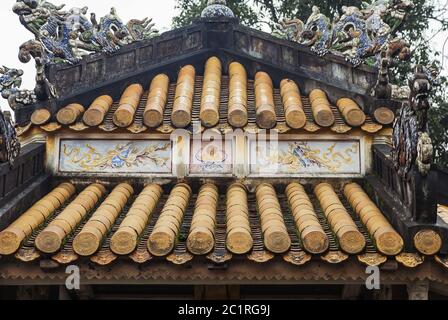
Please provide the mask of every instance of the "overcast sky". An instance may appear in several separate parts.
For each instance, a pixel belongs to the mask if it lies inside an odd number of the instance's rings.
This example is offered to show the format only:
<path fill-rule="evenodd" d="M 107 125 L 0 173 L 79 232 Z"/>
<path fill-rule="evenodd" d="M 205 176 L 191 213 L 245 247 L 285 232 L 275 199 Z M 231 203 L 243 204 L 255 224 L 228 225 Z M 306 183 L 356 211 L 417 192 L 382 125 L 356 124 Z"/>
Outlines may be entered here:
<path fill-rule="evenodd" d="M 147 16 L 152 18 L 156 24 L 156 28 L 163 32 L 171 28 L 172 17 L 176 15 L 175 4 L 175 0 L 93 0 L 51 0 L 55 4 L 65 3 L 67 8 L 89 6 L 89 12 L 95 12 L 98 18 L 108 13 L 111 7 L 115 7 L 122 19 L 126 22 L 134 17 L 140 19 Z M 19 46 L 23 43 L 33 38 L 33 35 L 21 26 L 17 16 L 11 10 L 15 0 L 0 0 L 0 39 L 2 39 L 2 44 L 0 52 L 0 65 L 11 67 L 19 68 L 25 71 L 22 88 L 34 88 L 34 78 L 35 74 L 33 61 L 27 64 L 21 64 L 17 57 Z M 433 46 L 442 52 L 443 43 L 448 36 L 448 32 L 440 34 L 431 41 Z M 434 25 L 429 25 L 427 38 L 430 38 L 433 33 L 440 26 Z M 445 60 L 445 68 L 444 73 L 447 74 L 448 64 L 448 56 Z M 0 103 L 1 108 L 5 108 L 7 105 L 6 101 Z M 447 3 L 448 0 L 437 0 L 441 3 Z M 448 54 L 448 44 L 445 53 Z"/>

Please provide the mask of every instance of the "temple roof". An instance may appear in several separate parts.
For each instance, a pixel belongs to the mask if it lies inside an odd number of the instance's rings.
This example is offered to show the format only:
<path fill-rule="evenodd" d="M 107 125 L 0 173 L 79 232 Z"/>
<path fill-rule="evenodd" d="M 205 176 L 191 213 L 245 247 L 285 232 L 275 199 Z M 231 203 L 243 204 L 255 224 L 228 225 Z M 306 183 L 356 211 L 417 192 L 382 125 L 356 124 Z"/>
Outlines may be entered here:
<path fill-rule="evenodd" d="M 432 146 L 424 124 L 416 128 L 420 120 L 426 121 L 426 115 L 413 112 L 427 102 L 432 75 L 418 67 L 409 87 L 393 87 L 389 82 L 388 73 L 398 58 L 408 58 L 408 44 L 392 37 L 396 32 L 384 24 L 385 14 L 403 14 L 395 11 L 381 13 L 373 4 L 361 10 L 347 6 L 333 23 L 316 8 L 306 24 L 296 20 L 283 22 L 272 35 L 240 25 L 223 1 L 211 1 L 200 17 L 192 25 L 156 35 L 150 20 L 132 20 L 121 30 L 133 33 L 114 43 L 107 33 L 95 33 L 94 20 L 91 27 L 83 9 L 78 10 L 93 38 L 77 35 L 87 51 L 68 44 L 60 51 L 57 34 L 51 37 L 53 47 L 43 50 L 42 39 L 31 40 L 21 46 L 21 60 L 35 59 L 38 72 L 36 90 L 19 90 L 20 70 L 1 68 L 6 89 L 24 146 L 17 162 L 2 166 L 0 208 L 0 280 L 31 279 L 61 279 L 58 267 L 76 262 L 85 271 L 87 281 L 129 283 L 144 281 L 231 282 L 278 281 L 286 283 L 322 280 L 365 282 L 365 264 L 399 272 L 382 274 L 382 279 L 408 281 L 422 279 L 447 283 L 440 265 L 448 269 L 448 214 L 445 172 L 436 172 L 431 165 Z M 247 163 L 262 157 L 259 146 L 245 137 L 233 140 L 228 155 L 217 148 L 191 145 L 191 139 L 169 140 L 168 135 L 179 128 L 195 134 L 209 128 L 223 134 L 239 128 L 248 133 L 261 133 L 263 129 L 292 134 L 278 140 L 288 142 L 288 151 L 282 157 L 289 170 L 268 171 L 271 162 Z M 321 172 L 310 167 L 325 167 L 310 154 L 339 162 L 341 158 L 356 169 L 331 170 L 329 165 Z M 371 43 L 366 36 L 346 50 L 344 40 L 360 31 L 375 35 Z M 383 22 L 383 35 L 365 27 L 367 18 Z M 190 163 L 195 157 L 203 164 L 210 158 L 207 169 L 198 174 Z M 290 147 L 301 141 L 314 140 L 316 147 L 305 149 Z M 343 26 L 352 18 L 362 26 L 354 33 Z M 147 162 L 140 161 L 133 139 L 143 146 Z M 128 142 L 127 148 L 106 149 L 109 138 L 111 143 Z M 43 2 L 55 14 L 67 18 L 68 13 Z M 350 143 L 353 138 L 356 144 L 338 153 L 338 144 Z M 394 147 L 389 146 L 391 127 L 395 120 Z M 103 20 L 120 20 L 114 9 Z M 342 44 L 329 41 L 334 34 L 341 36 Z M 40 143 L 43 136 L 46 143 L 33 147 L 34 137 Z M 16 8 L 29 3 L 19 0 Z M 59 133 L 42 136 L 42 131 Z M 47 23 L 31 27 L 48 28 Z M 165 140 L 160 145 L 149 140 Z M 101 154 L 107 154 L 107 167 Z M 215 163 L 227 167 L 220 171 Z M 50 268 L 56 273 L 42 274 Z M 192 267 L 186 271 L 177 265 Z M 100 133 L 115 133 L 106 137 Z M 326 31 L 321 33 L 322 21 Z"/>
<path fill-rule="evenodd" d="M 351 194 L 360 192 L 358 184 L 345 184 L 341 181 L 336 181 L 330 185 L 326 184 L 314 185 L 304 185 L 307 196 L 299 196 L 302 205 L 308 195 L 313 208 L 311 215 L 316 215 L 322 231 L 328 240 L 327 246 L 319 253 L 311 254 L 308 240 L 303 229 L 298 229 L 297 211 L 292 197 L 297 197 L 301 187 L 297 184 L 275 189 L 280 206 L 286 231 L 291 245 L 275 255 L 265 247 L 273 244 L 266 242 L 266 230 L 260 217 L 260 210 L 267 210 L 254 193 L 247 191 L 249 213 L 248 217 L 253 243 L 247 254 L 232 254 L 226 220 L 229 204 L 228 199 L 234 197 L 221 191 L 217 201 L 216 227 L 213 248 L 210 252 L 206 252 L 208 260 L 217 264 L 228 263 L 241 263 L 244 259 L 266 264 L 277 256 L 282 257 L 285 263 L 300 265 L 311 263 L 317 258 L 330 264 L 337 264 L 355 256 L 359 262 L 369 265 L 380 265 L 391 259 L 399 262 L 408 267 L 414 267 L 423 263 L 424 258 L 417 253 L 400 253 L 415 244 L 402 243 L 398 235 L 398 239 L 390 238 L 383 244 L 377 234 L 372 234 L 371 225 L 361 222 L 364 218 L 362 209 L 373 204 L 370 200 L 357 201 Z M 150 184 L 143 189 L 138 185 L 110 185 L 105 189 L 99 184 L 90 185 L 78 184 L 75 189 L 69 182 L 60 185 L 49 194 L 37 202 L 18 220 L 5 229 L 6 233 L 23 227 L 24 218 L 50 204 L 53 197 L 61 198 L 62 189 L 69 190 L 65 201 L 54 210 L 44 224 L 33 227 L 31 234 L 17 249 L 12 251 L 17 259 L 26 262 L 50 259 L 62 264 L 68 264 L 80 259 L 79 253 L 86 249 L 78 242 L 76 252 L 74 248 L 77 236 L 81 233 L 91 229 L 93 220 L 97 222 L 102 207 L 111 205 L 111 200 L 121 193 L 129 196 L 124 208 L 113 222 L 101 241 L 97 250 L 82 254 L 98 265 L 110 265 L 121 256 L 112 252 L 118 252 L 111 245 L 113 237 L 126 226 L 125 220 L 134 215 L 138 202 L 150 194 L 157 199 L 158 187 Z M 194 184 L 189 186 L 183 184 L 170 187 L 166 186 L 152 212 L 148 225 L 140 232 L 136 246 L 118 260 L 141 264 L 153 260 L 177 265 L 200 259 L 200 255 L 190 253 L 189 238 L 194 229 L 192 223 L 197 226 L 197 219 L 198 194 L 202 192 L 200 198 L 204 198 L 204 191 Z M 158 258 L 149 252 L 149 236 L 167 220 L 161 217 L 167 209 L 167 200 L 176 196 L 173 188 L 192 190 L 173 250 L 168 250 Z M 92 194 L 92 190 L 96 193 L 104 191 L 99 201 L 87 210 L 85 218 L 63 237 L 61 247 L 52 253 L 43 253 L 37 249 L 49 243 L 42 242 L 36 243 L 41 235 L 61 225 L 61 220 L 67 221 L 67 215 L 74 214 L 73 209 L 82 202 L 85 208 L 86 194 Z M 361 236 L 357 241 L 355 237 L 342 238 L 339 228 L 352 223 Z M 341 204 L 348 214 L 348 219 L 339 213 L 332 218 L 327 201 Z M 386 222 L 385 217 L 378 209 L 378 219 Z M 5 251 L 7 242 L 0 242 L 1 250 Z M 129 195 L 124 189 L 134 190 L 133 195 Z M 244 201 L 234 203 L 239 206 L 244 206 Z M 224 185 L 218 188 L 226 190 L 228 186 Z M 331 200 L 333 195 L 337 196 L 336 200 Z M 270 188 L 268 184 L 260 188 Z M 1 239 L 6 240 L 0 232 Z M 239 220 L 240 226 L 245 224 Z M 211 195 L 208 190 L 205 195 Z M 241 188 L 242 184 L 234 187 Z M 398 248 L 390 251 L 392 247 Z"/>
<path fill-rule="evenodd" d="M 49 60 L 38 69 L 39 81 L 35 90 L 38 94 L 31 103 L 24 103 L 19 100 L 10 99 L 21 132 L 30 122 L 32 113 L 37 109 L 47 108 L 52 116 L 51 123 L 43 128 L 52 131 L 60 128 L 56 120 L 57 111 L 72 103 L 78 103 L 88 108 L 95 98 L 103 94 L 110 95 L 116 103 L 127 86 L 139 82 L 147 91 L 150 80 L 158 74 L 166 74 L 171 79 L 170 90 L 172 96 L 179 69 L 188 64 L 196 67 L 197 83 L 195 95 L 200 97 L 202 88 L 200 84 L 206 60 L 212 56 L 218 57 L 223 64 L 222 101 L 226 99 L 227 68 L 231 62 L 239 62 L 246 68 L 249 81 L 249 99 L 254 96 L 252 82 L 255 78 L 256 73 L 261 71 L 269 74 L 275 86 L 276 102 L 278 101 L 280 82 L 284 79 L 291 79 L 299 85 L 308 119 L 307 132 L 313 132 L 318 130 L 305 99 L 313 89 L 323 89 L 331 102 L 335 120 L 334 126 L 329 126 L 336 132 L 348 132 L 353 126 L 345 126 L 345 120 L 334 106 L 339 98 L 349 98 L 356 102 L 367 117 L 360 127 L 368 132 L 377 132 L 381 127 L 374 118 L 386 108 L 394 113 L 400 106 L 402 101 L 372 96 L 372 90 L 377 80 L 378 70 L 366 64 L 353 66 L 353 62 L 338 51 L 328 50 L 323 54 L 317 54 L 315 46 L 293 39 L 276 36 L 238 24 L 238 20 L 227 15 L 207 15 L 189 26 L 169 31 L 159 35 L 148 31 L 147 37 L 121 44 L 111 52 L 97 51 L 91 54 L 83 55 L 74 61 Z M 132 132 L 146 132 L 140 119 L 147 93 L 145 92 L 134 122 L 127 128 Z M 281 131 L 286 131 L 281 104 L 277 103 L 277 124 Z M 21 47 L 21 55 L 30 54 L 35 47 L 32 41 Z M 111 117 L 107 115 L 102 127 L 107 131 L 114 131 L 114 126 L 107 119 Z M 220 124 L 225 125 L 227 121 L 225 115 L 227 106 L 221 105 Z M 253 105 L 249 115 L 249 123 L 253 125 Z M 82 123 L 75 124 L 75 130 L 85 129 Z M 166 115 L 163 124 L 166 128 L 171 125 Z M 219 7 L 223 4 L 211 4 L 210 10 L 215 6 Z M 197 109 L 199 101 L 192 106 Z M 389 119 L 386 126 L 393 121 Z"/>
<path fill-rule="evenodd" d="M 358 127 L 369 133 L 376 133 L 384 127 L 390 127 L 394 117 L 394 110 L 386 105 L 382 111 L 391 115 L 386 123 L 380 124 L 368 114 L 366 114 L 356 101 L 343 95 L 336 98 L 328 98 L 333 118 L 327 126 L 335 133 L 346 133 Z M 113 119 L 120 105 L 120 99 L 116 99 L 106 111 L 102 121 L 93 125 L 86 122 L 85 113 L 91 106 L 95 106 L 95 101 L 99 96 L 92 99 L 90 104 L 82 105 L 81 111 L 68 123 L 63 124 L 58 120 L 57 113 L 53 113 L 39 109 L 31 116 L 31 121 L 35 120 L 33 126 L 37 125 L 44 130 L 52 132 L 66 127 L 74 131 L 83 131 L 96 126 L 100 131 L 111 132 L 121 128 L 114 123 Z M 147 78 L 146 85 L 138 103 L 132 123 L 123 127 L 133 133 L 153 132 L 169 133 L 175 129 L 176 125 L 172 123 L 173 104 L 176 98 L 176 78 L 172 79 L 168 87 L 168 93 L 166 99 L 166 105 L 163 112 L 163 122 L 155 127 L 150 128 L 144 119 L 144 112 L 148 105 L 149 85 L 154 78 Z M 317 123 L 310 101 L 309 94 L 314 89 L 321 89 L 317 84 L 315 88 L 308 88 L 307 92 L 300 88 L 298 92 L 301 98 L 301 104 L 306 116 L 306 122 L 295 128 L 291 128 L 286 119 L 284 102 L 279 85 L 273 88 L 273 96 L 275 105 L 276 121 L 275 127 L 281 134 L 296 129 L 305 132 L 317 132 L 325 128 Z M 224 68 L 219 87 L 219 123 L 213 127 L 225 132 L 232 127 L 229 122 L 229 100 L 235 92 L 230 92 L 229 84 L 230 80 L 226 68 Z M 204 75 L 196 75 L 194 83 L 194 90 L 190 124 L 186 129 L 193 131 L 192 124 L 200 123 L 200 111 L 204 91 L 210 89 L 210 84 L 204 84 Z M 243 127 L 247 132 L 262 129 L 257 123 L 256 108 L 256 96 L 254 80 L 250 78 L 247 82 L 247 110 L 248 124 Z M 340 99 L 353 101 L 361 116 L 356 125 L 350 122 L 342 112 L 342 108 L 336 106 Z M 121 92 L 106 92 L 113 96 L 122 97 L 125 90 Z M 80 104 L 76 99 L 72 99 L 71 106 Z M 31 127 L 29 126 L 20 130 L 20 134 Z M 42 113 L 40 117 L 37 113 Z"/>

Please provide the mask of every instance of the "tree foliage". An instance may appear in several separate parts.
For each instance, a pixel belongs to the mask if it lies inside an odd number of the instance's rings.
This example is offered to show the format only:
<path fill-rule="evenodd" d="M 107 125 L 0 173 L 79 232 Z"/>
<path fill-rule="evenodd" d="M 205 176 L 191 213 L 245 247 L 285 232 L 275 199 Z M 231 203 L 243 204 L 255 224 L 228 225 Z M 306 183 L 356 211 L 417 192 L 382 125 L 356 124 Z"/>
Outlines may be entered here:
<path fill-rule="evenodd" d="M 392 81 L 401 85 L 407 84 L 407 80 L 412 74 L 412 66 L 418 63 L 425 65 L 432 65 L 437 68 L 441 69 L 440 58 L 440 53 L 435 51 L 431 46 L 431 41 L 438 32 L 448 30 L 448 5 L 443 5 L 437 0 L 412 0 L 414 6 L 398 34 L 411 44 L 412 56 L 411 62 L 399 65 L 394 72 Z M 342 6 L 361 6 L 363 0 L 334 0 L 330 1 L 316 0 L 227 0 L 227 4 L 239 19 L 241 24 L 269 32 L 273 31 L 276 24 L 283 19 L 299 18 L 304 22 L 310 14 L 313 6 L 318 6 L 321 12 L 332 18 L 336 13 L 341 12 Z M 444 167 L 448 167 L 448 105 L 447 98 L 448 92 L 447 88 L 448 82 L 446 77 L 440 77 L 439 84 L 433 91 L 431 109 L 429 114 L 431 135 L 435 149 L 435 162 Z M 207 4 L 207 0 L 177 0 L 177 7 L 181 14 L 172 20 L 175 27 L 186 26 L 198 17 Z M 427 35 L 429 23 L 439 26 L 439 30 L 433 35 Z"/>

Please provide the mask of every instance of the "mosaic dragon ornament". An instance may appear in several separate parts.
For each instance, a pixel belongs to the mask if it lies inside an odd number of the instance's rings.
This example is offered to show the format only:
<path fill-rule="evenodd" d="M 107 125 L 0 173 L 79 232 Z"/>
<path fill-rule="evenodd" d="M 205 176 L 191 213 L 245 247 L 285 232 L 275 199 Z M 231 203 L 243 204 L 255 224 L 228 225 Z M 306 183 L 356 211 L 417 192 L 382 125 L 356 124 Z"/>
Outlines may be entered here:
<path fill-rule="evenodd" d="M 371 3 L 363 3 L 362 8 L 343 6 L 341 15 L 337 14 L 332 20 L 319 11 L 319 7 L 313 6 L 311 15 L 305 24 L 300 19 L 284 20 L 278 24 L 274 33 L 278 36 L 309 46 L 312 51 L 322 57 L 329 52 L 344 56 L 346 60 L 355 66 L 359 66 L 363 62 L 373 66 L 379 66 L 381 58 L 381 52 L 396 44 L 397 40 L 393 36 L 406 18 L 407 12 L 414 5 L 408 0 L 376 0 Z M 406 58 L 402 54 L 399 58 Z"/>
<path fill-rule="evenodd" d="M 40 50 L 45 63 L 53 63 L 64 62 L 72 64 L 77 63 L 83 56 L 98 52 L 113 53 L 125 45 L 137 41 L 145 40 L 154 37 L 158 33 L 150 19 L 146 18 L 142 20 L 133 19 L 126 24 L 119 18 L 115 8 L 112 8 L 109 14 L 97 20 L 96 14 L 92 13 L 87 19 L 88 7 L 78 8 L 73 8 L 69 10 L 63 10 L 65 5 L 57 6 L 43 0 L 17 0 L 12 11 L 17 14 L 25 28 L 34 34 L 35 41 L 24 44 L 21 48 L 22 56 L 26 50 Z"/>
<path fill-rule="evenodd" d="M 8 68 L 4 66 L 0 68 L 0 92 L 3 98 L 8 100 L 10 107 L 14 110 L 20 105 L 26 105 L 34 103 L 38 100 L 34 90 L 19 89 L 22 83 L 23 70 Z"/>
<path fill-rule="evenodd" d="M 65 9 L 65 5 L 56 5 L 43 0 L 17 0 L 13 7 L 13 12 L 18 15 L 22 25 L 34 35 L 34 39 L 28 41 L 21 45 L 19 51 L 19 60 L 23 63 L 28 63 L 31 59 L 35 59 L 36 69 L 36 86 L 34 90 L 19 90 L 21 81 L 17 80 L 24 74 L 20 70 L 4 68 L 0 69 L 0 91 L 3 97 L 7 99 L 12 109 L 16 109 L 18 105 L 27 105 L 32 104 L 39 100 L 45 100 L 48 96 L 59 97 L 53 86 L 47 79 L 45 73 L 45 65 L 52 63 L 65 63 L 74 64 L 80 61 L 84 56 L 101 52 L 110 54 L 115 52 L 125 45 L 136 41 L 140 41 L 152 38 L 158 34 L 151 19 L 146 18 L 141 20 L 132 19 L 126 25 L 122 21 L 113 7 L 109 14 L 97 20 L 96 14 L 92 13 L 87 17 L 89 7 Z"/>
<path fill-rule="evenodd" d="M 409 86 L 399 86 L 390 83 L 390 69 L 398 65 L 398 61 L 405 61 L 409 60 L 411 55 L 410 53 L 409 46 L 404 40 L 396 39 L 390 42 L 388 47 L 381 52 L 381 58 L 379 66 L 378 79 L 370 94 L 378 99 L 384 99 L 407 100 L 410 95 L 410 91 Z"/>
<path fill-rule="evenodd" d="M 433 146 L 428 131 L 428 121 L 427 114 L 430 107 L 429 95 L 434 84 L 437 73 L 434 69 L 428 68 L 419 65 L 416 66 L 413 78 L 409 80 L 410 97 L 408 101 L 404 102 L 402 107 L 399 111 L 397 118 L 394 124 L 393 139 L 393 160 L 399 175 L 405 178 L 415 164 L 418 171 L 422 176 L 427 176 L 430 170 L 433 156 Z"/>

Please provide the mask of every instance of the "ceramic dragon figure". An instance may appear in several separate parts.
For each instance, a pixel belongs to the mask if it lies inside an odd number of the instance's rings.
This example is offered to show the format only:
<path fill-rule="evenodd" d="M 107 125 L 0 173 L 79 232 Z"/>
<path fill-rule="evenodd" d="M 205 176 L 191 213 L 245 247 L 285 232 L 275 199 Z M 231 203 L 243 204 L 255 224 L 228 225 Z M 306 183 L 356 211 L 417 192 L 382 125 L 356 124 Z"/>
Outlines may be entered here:
<path fill-rule="evenodd" d="M 33 58 L 36 64 L 36 86 L 34 90 L 19 90 L 13 87 L 2 89 L 2 94 L 9 102 L 13 109 L 19 104 L 31 104 L 37 100 L 45 100 L 48 96 L 57 97 L 54 87 L 47 79 L 45 73 L 45 65 L 52 63 L 63 63 L 74 64 L 80 61 L 84 56 L 100 52 L 110 54 L 115 52 L 125 45 L 137 41 L 149 39 L 158 34 L 151 20 L 147 18 L 140 20 L 134 19 L 125 24 L 119 17 L 115 8 L 111 9 L 109 14 L 100 18 L 98 23 L 95 13 L 91 13 L 88 19 L 88 7 L 65 9 L 65 5 L 56 5 L 44 0 L 17 0 L 13 7 L 13 12 L 18 15 L 23 26 L 34 35 L 34 39 L 28 41 L 20 46 L 19 55 L 19 60 L 25 64 Z"/>
<path fill-rule="evenodd" d="M 9 68 L 2 66 L 4 67 L 0 67 L 0 92 L 3 98 L 7 99 L 12 109 L 15 110 L 19 104 L 27 105 L 36 102 L 37 98 L 35 92 L 30 90 L 20 89 L 22 82 L 23 71 L 17 69 Z"/>
<path fill-rule="evenodd" d="M 381 13 L 377 10 L 373 10 L 367 14 L 361 10 L 355 7 L 342 7 L 343 15 L 339 18 L 334 27 L 333 32 L 334 40 L 332 46 L 333 49 L 343 54 L 347 60 L 355 66 L 360 65 L 365 59 L 378 53 L 386 43 L 391 32 L 391 28 L 382 20 Z"/>
<path fill-rule="evenodd" d="M 74 50 L 74 48 L 78 49 L 79 37 L 80 30 L 77 26 L 88 25 L 88 20 L 82 15 L 78 15 L 79 24 L 66 24 L 55 16 L 50 16 L 45 24 L 40 29 L 39 39 L 43 45 L 45 50 L 45 55 L 47 62 L 61 60 L 70 63 L 76 63 L 82 56 L 79 50 Z"/>
<path fill-rule="evenodd" d="M 427 115 L 430 105 L 428 98 L 432 88 L 435 72 L 420 65 L 415 68 L 414 76 L 409 80 L 410 96 L 408 101 L 404 103 L 400 111 L 394 124 L 393 139 L 393 160 L 400 176 L 405 178 L 415 164 L 421 176 L 426 176 L 430 170 L 432 161 L 433 151 L 431 140 L 428 133 L 428 122 Z"/>
<path fill-rule="evenodd" d="M 64 5 L 56 6 L 46 1 L 38 0 L 17 0 L 13 7 L 13 12 L 19 16 L 20 21 L 25 28 L 32 33 L 37 37 L 38 39 L 41 27 L 45 24 L 50 16 L 59 16 L 64 14 L 61 10 L 66 6 Z"/>
<path fill-rule="evenodd" d="M 64 5 L 58 6 L 44 0 L 17 0 L 12 11 L 17 14 L 21 22 L 35 37 L 35 41 L 29 41 L 21 47 L 21 56 L 34 56 L 38 55 L 43 59 L 45 64 L 63 62 L 72 64 L 78 62 L 83 56 L 98 52 L 114 53 L 122 46 L 131 42 L 144 40 L 154 37 L 157 33 L 151 20 L 147 18 L 140 20 L 134 19 L 124 24 L 113 7 L 109 14 L 101 18 L 98 23 L 95 13 L 91 13 L 89 20 L 87 17 L 88 7 L 78 8 L 72 8 L 66 11 Z M 41 52 L 36 54 L 37 49 Z"/>
<path fill-rule="evenodd" d="M 382 50 L 379 66 L 378 77 L 377 82 L 372 90 L 371 95 L 379 99 L 386 99 L 405 100 L 409 98 L 410 94 L 409 86 L 400 86 L 390 83 L 390 69 L 398 65 L 398 61 L 408 61 L 411 57 L 409 46 L 405 40 L 397 38 L 390 41 L 387 47 Z"/>
<path fill-rule="evenodd" d="M 97 52 L 101 51 L 107 53 L 114 53 L 122 46 L 131 42 L 129 31 L 118 15 L 115 8 L 111 8 L 110 13 L 100 19 L 99 23 L 97 22 L 95 14 L 91 13 L 91 20 L 93 25 L 92 29 L 88 31 L 88 36 L 84 39 L 92 43 L 93 43 Z"/>
<path fill-rule="evenodd" d="M 283 19 L 275 26 L 275 30 L 273 32 L 274 35 L 280 38 L 282 38 L 286 39 L 290 41 L 299 42 L 301 41 L 302 34 L 304 30 L 305 26 L 305 25 L 302 20 L 298 19 L 293 19 L 289 20 Z"/>
<path fill-rule="evenodd" d="M 311 14 L 306 23 L 299 19 L 282 19 L 275 27 L 273 34 L 278 37 L 303 44 L 309 46 L 311 50 L 320 56 L 323 56 L 328 53 L 332 38 L 332 26 L 331 21 L 328 17 L 321 13 L 319 8 L 317 6 L 313 6 Z"/>
<path fill-rule="evenodd" d="M 126 26 L 133 41 L 139 41 L 149 39 L 157 35 L 158 34 L 158 30 L 154 29 L 155 24 L 151 21 L 153 19 L 145 18 L 142 20 L 136 19 L 132 19 L 128 22 Z"/>
<path fill-rule="evenodd" d="M 0 67 L 0 92 L 5 92 L 9 90 L 15 89 L 20 87 L 22 83 L 22 78 L 23 74 L 24 74 L 22 70 L 14 69 L 3 66 L 4 67 Z"/>
<path fill-rule="evenodd" d="M 42 52 L 39 55 L 43 57 L 46 63 L 53 63 L 64 62 L 72 64 L 77 63 L 83 56 L 98 52 L 114 53 L 122 46 L 131 42 L 146 39 L 155 35 L 154 25 L 147 23 L 147 19 L 141 20 L 133 20 L 126 26 L 122 21 L 113 7 L 109 14 L 101 18 L 98 23 L 95 14 L 91 13 L 90 20 L 86 16 L 88 10 L 87 6 L 82 8 L 73 8 L 67 11 L 53 11 L 45 10 L 41 11 L 37 10 L 34 14 L 34 18 L 30 27 L 28 16 L 23 16 L 23 11 L 14 11 L 21 17 L 21 21 L 25 22 L 25 27 L 29 30 L 39 30 L 35 34 L 36 40 L 32 42 L 28 42 L 21 47 L 21 55 L 25 55 L 25 49 L 34 50 L 39 48 Z M 40 18 L 36 18 L 39 12 L 41 13 Z M 127 29 L 129 25 L 133 30 Z"/>
<path fill-rule="evenodd" d="M 78 8 L 63 11 L 64 5 L 57 6 L 43 0 L 18 0 L 12 9 L 19 17 L 25 28 L 34 34 L 36 41 L 42 45 L 42 50 L 45 63 L 56 62 L 77 63 L 83 56 L 98 52 L 114 53 L 122 46 L 131 42 L 145 40 L 155 36 L 157 32 L 148 17 L 142 20 L 133 19 L 126 24 L 122 22 L 114 8 L 98 22 L 95 14 L 91 12 L 90 19 L 86 18 L 88 7 Z M 37 47 L 36 43 L 29 43 L 21 48 L 22 53 L 29 46 L 33 51 Z"/>
<path fill-rule="evenodd" d="M 381 51 L 396 50 L 397 40 L 393 36 L 406 18 L 408 10 L 414 5 L 408 0 L 377 0 L 370 3 L 363 3 L 362 8 L 343 6 L 342 15 L 336 14 L 333 21 L 322 13 L 317 7 L 313 7 L 312 13 L 305 24 L 300 19 L 284 20 L 278 24 L 274 33 L 283 38 L 309 46 L 313 52 L 321 56 L 331 52 L 335 54 L 344 56 L 352 65 L 357 66 L 364 62 L 370 65 L 380 66 L 381 60 Z M 405 57 L 408 52 L 408 48 L 400 48 L 404 50 L 401 55 L 396 56 L 401 59 Z"/>
<path fill-rule="evenodd" d="M 409 51 L 408 47 L 402 47 L 405 42 L 392 36 L 402 24 L 406 16 L 407 10 L 413 6 L 411 1 L 396 1 L 378 0 L 370 4 L 364 3 L 361 9 L 354 7 L 342 7 L 343 15 L 339 18 L 338 16 L 333 32 L 334 41 L 332 45 L 332 49 L 342 53 L 355 67 L 365 61 L 367 64 L 379 66 L 381 53 L 384 50 L 403 60 L 407 59 L 406 52 Z M 398 54 L 394 52 L 398 47 L 403 51 Z"/>
<path fill-rule="evenodd" d="M 331 24 L 330 19 L 320 12 L 318 7 L 314 6 L 312 10 L 312 14 L 308 19 L 303 30 L 301 38 L 301 43 L 311 47 L 311 50 L 321 57 L 327 54 L 329 50 L 329 45 L 332 39 Z"/>

